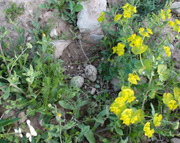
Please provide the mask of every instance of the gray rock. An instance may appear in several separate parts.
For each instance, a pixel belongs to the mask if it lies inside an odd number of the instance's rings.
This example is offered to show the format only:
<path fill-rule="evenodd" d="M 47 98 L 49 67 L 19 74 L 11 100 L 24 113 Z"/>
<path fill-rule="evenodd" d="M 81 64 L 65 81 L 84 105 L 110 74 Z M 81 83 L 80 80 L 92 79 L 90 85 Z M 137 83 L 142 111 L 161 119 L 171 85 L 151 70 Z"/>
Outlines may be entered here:
<path fill-rule="evenodd" d="M 96 88 L 92 88 L 91 91 L 91 95 L 95 95 L 94 94 L 96 90 Z"/>
<path fill-rule="evenodd" d="M 173 4 L 172 2 L 171 8 L 172 12 L 177 13 L 175 14 L 180 14 L 180 2 L 174 2 Z"/>
<path fill-rule="evenodd" d="M 58 59 L 61 55 L 62 57 L 62 54 L 65 48 L 69 46 L 68 45 L 73 41 L 69 40 L 55 40 L 51 43 L 53 44 L 55 48 L 54 59 Z"/>
<path fill-rule="evenodd" d="M 27 119 L 25 112 L 22 112 L 18 114 L 18 117 L 22 119 L 18 120 L 19 124 L 20 124 L 26 121 Z"/>
<path fill-rule="evenodd" d="M 87 65 L 85 68 L 85 74 L 88 79 L 93 82 L 96 80 L 97 76 L 97 69 L 92 65 Z"/>
<path fill-rule="evenodd" d="M 100 25 L 98 21 L 97 20 L 97 19 L 99 16 L 101 12 L 106 11 L 106 8 L 107 4 L 106 0 L 89 0 L 85 2 L 81 2 L 81 4 L 83 7 L 83 9 L 78 13 L 78 17 L 77 17 L 78 19 L 77 24 L 81 33 L 90 32 L 94 31 L 100 27 Z"/>
<path fill-rule="evenodd" d="M 171 143 L 180 143 L 180 139 L 178 138 L 172 138 L 171 141 Z"/>
<path fill-rule="evenodd" d="M 113 86 L 114 91 L 119 91 L 121 88 L 120 82 L 121 83 L 120 79 L 119 79 L 116 77 L 112 79 L 111 80 L 110 82 Z"/>
<path fill-rule="evenodd" d="M 180 68 L 180 50 L 176 48 L 172 45 L 170 46 L 171 52 L 171 57 L 174 61 L 175 59 L 175 67 Z"/>
<path fill-rule="evenodd" d="M 52 38 L 53 37 L 58 36 L 57 30 L 54 28 L 53 28 L 50 33 L 50 37 Z"/>
<path fill-rule="evenodd" d="M 104 37 L 104 35 L 100 35 L 92 34 L 90 36 L 93 41 L 97 43 L 101 41 Z"/>
<path fill-rule="evenodd" d="M 81 88 L 83 86 L 84 82 L 84 78 L 80 76 L 76 76 L 72 78 L 70 82 L 70 83 L 72 86 Z"/>

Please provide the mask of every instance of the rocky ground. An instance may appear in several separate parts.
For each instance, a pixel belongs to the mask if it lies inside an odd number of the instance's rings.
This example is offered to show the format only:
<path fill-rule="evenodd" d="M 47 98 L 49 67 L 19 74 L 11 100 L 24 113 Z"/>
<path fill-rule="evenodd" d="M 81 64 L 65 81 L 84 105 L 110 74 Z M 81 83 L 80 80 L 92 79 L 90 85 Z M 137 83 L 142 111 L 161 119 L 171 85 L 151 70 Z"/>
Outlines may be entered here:
<path fill-rule="evenodd" d="M 82 89 L 82 90 L 87 91 L 93 95 L 96 93 L 107 91 L 112 95 L 118 91 L 118 87 L 115 86 L 120 82 L 117 78 L 112 79 L 110 84 L 103 83 L 101 78 L 98 74 L 97 69 L 99 62 L 100 58 L 98 53 L 99 49 L 98 44 L 104 36 L 97 19 L 100 13 L 104 11 L 108 10 L 108 6 L 123 2 L 123 0 L 88 0 L 88 2 L 82 2 L 83 10 L 79 12 L 77 21 L 77 25 L 79 29 L 77 33 L 79 40 L 74 39 L 76 35 L 72 33 L 69 29 L 73 29 L 72 25 L 69 24 L 56 15 L 57 11 L 48 11 L 45 9 L 40 9 L 39 14 L 39 21 L 42 27 L 48 24 L 50 19 L 53 23 L 52 29 L 49 36 L 53 39 L 53 43 L 56 48 L 54 58 L 61 58 L 64 62 L 65 74 L 68 74 L 71 78 L 68 83 L 74 84 Z M 12 29 L 12 25 L 7 21 L 3 12 L 5 8 L 9 6 L 9 2 L 12 1 L 18 4 L 24 3 L 25 10 L 23 14 L 18 16 L 17 21 L 21 21 L 20 25 L 25 29 L 25 41 L 31 41 L 32 39 L 28 30 L 33 28 L 31 21 L 35 19 L 37 13 L 38 5 L 48 2 L 45 0 L 0 0 L 0 14 L 2 15 L 0 18 L 0 25 L 5 27 L 10 32 L 9 36 L 15 41 L 18 34 Z M 172 57 L 176 62 L 176 66 L 179 70 L 180 66 L 180 58 L 179 41 L 176 39 L 172 39 L 172 44 L 171 48 L 172 52 Z M 175 14 L 180 15 L 180 11 L 173 9 L 180 6 L 180 0 L 176 0 L 174 4 L 172 5 L 172 10 Z M 26 120 L 25 113 L 23 112 L 16 116 L 23 117 L 19 122 L 20 124 Z M 36 123 L 35 127 L 42 129 L 40 121 L 32 121 L 32 125 Z M 165 31 L 162 32 L 162 36 L 165 36 L 169 33 L 170 29 L 165 28 Z M 3 114 L 3 118 L 13 115 L 15 111 L 11 111 L 8 115 Z M 178 138 L 173 138 L 172 141 L 174 143 L 179 143 L 180 141 Z M 39 115 L 37 115 L 37 118 L 33 118 L 33 120 L 39 120 Z M 60 37 L 57 41 L 56 36 Z M 172 33 L 171 37 L 175 36 Z M 88 82 L 90 79 L 91 83 Z"/>

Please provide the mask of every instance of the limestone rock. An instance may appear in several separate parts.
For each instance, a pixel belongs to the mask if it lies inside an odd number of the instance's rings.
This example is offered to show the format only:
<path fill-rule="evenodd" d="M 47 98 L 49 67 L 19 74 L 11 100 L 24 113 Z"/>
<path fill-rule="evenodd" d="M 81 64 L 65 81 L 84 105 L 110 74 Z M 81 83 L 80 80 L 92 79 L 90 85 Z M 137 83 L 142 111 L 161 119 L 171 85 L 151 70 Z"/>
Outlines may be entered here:
<path fill-rule="evenodd" d="M 61 55 L 62 57 L 63 50 L 72 42 L 69 40 L 55 40 L 52 42 L 55 47 L 54 59 L 56 59 L 60 57 Z"/>
<path fill-rule="evenodd" d="M 77 24 L 81 33 L 91 32 L 94 31 L 100 27 L 100 25 L 98 21 L 97 20 L 97 19 L 99 16 L 101 12 L 106 11 L 106 8 L 107 4 L 106 0 L 89 0 L 85 2 L 81 2 L 81 4 L 83 7 L 83 8 L 78 14 L 78 19 Z"/>
<path fill-rule="evenodd" d="M 120 4 L 126 1 L 124 0 L 107 0 L 108 4 L 112 5 L 116 4 Z"/>
<path fill-rule="evenodd" d="M 100 35 L 92 34 L 90 36 L 93 41 L 97 43 L 103 39 L 104 37 L 104 35 Z"/>
<path fill-rule="evenodd" d="M 121 88 L 120 82 L 121 83 L 120 81 L 121 80 L 116 77 L 115 77 L 113 78 L 112 78 L 110 82 L 113 86 L 114 91 L 119 91 Z"/>
<path fill-rule="evenodd" d="M 97 69 L 92 65 L 87 65 L 85 68 L 85 74 L 88 79 L 93 82 L 96 80 L 97 76 Z"/>
<path fill-rule="evenodd" d="M 180 2 L 174 2 L 173 4 L 172 2 L 171 8 L 172 12 L 177 13 L 175 14 L 180 14 Z"/>
<path fill-rule="evenodd" d="M 180 143 L 180 139 L 178 138 L 172 138 L 171 141 L 171 143 Z"/>
<path fill-rule="evenodd" d="M 76 76 L 72 78 L 70 82 L 70 83 L 72 86 L 81 88 L 83 86 L 84 82 L 84 78 L 80 76 Z"/>
<path fill-rule="evenodd" d="M 170 46 L 171 52 L 171 57 L 174 61 L 175 59 L 175 67 L 180 68 L 180 50 L 176 48 L 172 45 Z"/>
<path fill-rule="evenodd" d="M 19 123 L 20 124 L 26 121 L 27 119 L 25 112 L 22 112 L 17 115 L 19 116 L 17 117 L 22 118 L 18 121 Z"/>

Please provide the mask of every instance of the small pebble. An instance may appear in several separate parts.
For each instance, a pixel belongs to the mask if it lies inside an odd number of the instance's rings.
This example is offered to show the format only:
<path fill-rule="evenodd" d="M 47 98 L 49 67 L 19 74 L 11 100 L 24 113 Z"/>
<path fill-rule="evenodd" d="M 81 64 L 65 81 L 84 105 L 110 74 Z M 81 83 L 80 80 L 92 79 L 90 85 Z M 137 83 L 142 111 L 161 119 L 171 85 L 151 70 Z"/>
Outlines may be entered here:
<path fill-rule="evenodd" d="M 95 93 L 96 89 L 97 88 L 92 88 L 91 92 L 91 96 L 92 95 Z"/>

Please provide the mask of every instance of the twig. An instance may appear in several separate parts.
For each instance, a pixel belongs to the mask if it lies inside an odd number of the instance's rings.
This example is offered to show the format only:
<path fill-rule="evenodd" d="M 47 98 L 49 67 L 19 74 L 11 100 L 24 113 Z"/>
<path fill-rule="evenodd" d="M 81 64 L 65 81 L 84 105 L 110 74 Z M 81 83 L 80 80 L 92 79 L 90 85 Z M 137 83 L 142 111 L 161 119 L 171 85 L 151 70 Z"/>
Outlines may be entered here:
<path fill-rule="evenodd" d="M 0 43 L 0 49 L 1 53 L 4 58 L 4 61 L 6 65 L 9 75 L 10 77 L 11 73 L 7 64 L 4 54 Z"/>
<path fill-rule="evenodd" d="M 91 63 L 89 59 L 85 53 L 84 49 L 82 48 L 82 44 L 80 39 L 79 42 L 80 40 L 79 44 L 76 40 L 78 46 L 80 47 L 84 55 L 88 61 L 90 63 Z"/>

